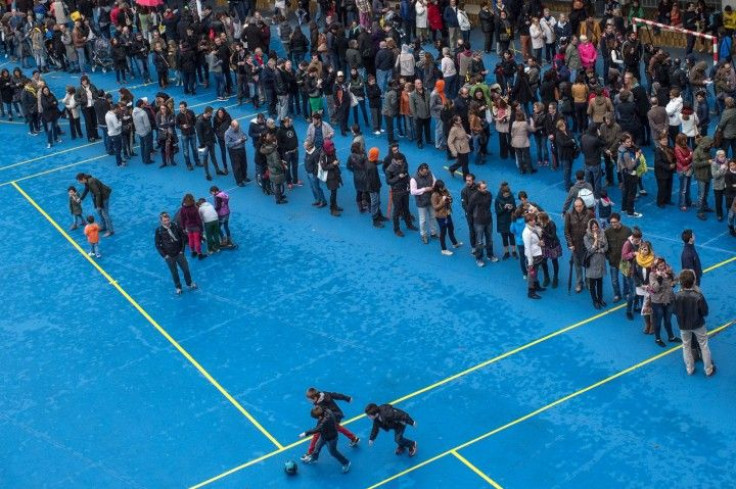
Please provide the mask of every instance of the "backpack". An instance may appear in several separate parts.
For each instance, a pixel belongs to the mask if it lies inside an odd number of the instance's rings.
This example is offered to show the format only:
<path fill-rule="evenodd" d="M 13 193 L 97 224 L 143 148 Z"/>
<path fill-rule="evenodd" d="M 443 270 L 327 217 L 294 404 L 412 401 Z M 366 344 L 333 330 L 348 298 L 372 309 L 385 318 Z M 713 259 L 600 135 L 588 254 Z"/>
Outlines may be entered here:
<path fill-rule="evenodd" d="M 586 207 L 586 208 L 590 209 L 595 207 L 595 197 L 593 191 L 587 188 L 583 188 L 578 191 L 577 197 L 582 199 Z"/>

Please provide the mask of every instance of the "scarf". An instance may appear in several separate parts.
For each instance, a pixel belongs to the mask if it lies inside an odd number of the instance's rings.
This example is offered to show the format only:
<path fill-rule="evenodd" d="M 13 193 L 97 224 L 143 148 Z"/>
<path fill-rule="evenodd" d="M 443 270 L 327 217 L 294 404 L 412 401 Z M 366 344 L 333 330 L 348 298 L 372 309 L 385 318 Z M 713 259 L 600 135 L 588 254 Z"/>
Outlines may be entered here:
<path fill-rule="evenodd" d="M 636 259 L 637 265 L 641 267 L 642 269 L 646 269 L 650 268 L 653 264 L 655 258 L 654 253 L 650 252 L 646 255 L 644 255 L 640 252 L 636 254 Z"/>
<path fill-rule="evenodd" d="M 178 242 L 178 238 L 177 237 L 173 232 L 170 225 L 168 226 L 163 226 L 162 224 L 162 226 L 168 233 L 173 240 L 174 242 Z"/>

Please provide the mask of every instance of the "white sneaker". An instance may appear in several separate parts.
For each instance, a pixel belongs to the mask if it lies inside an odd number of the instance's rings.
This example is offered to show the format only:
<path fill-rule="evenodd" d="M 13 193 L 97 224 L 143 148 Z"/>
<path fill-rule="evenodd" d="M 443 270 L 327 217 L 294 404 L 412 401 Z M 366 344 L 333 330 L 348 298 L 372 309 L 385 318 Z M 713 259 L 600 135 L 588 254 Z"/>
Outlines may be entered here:
<path fill-rule="evenodd" d="M 96 258 L 101 258 L 101 254 L 98 253 L 94 256 L 96 256 Z"/>
<path fill-rule="evenodd" d="M 491 262 L 494 263 L 498 262 L 499 260 L 496 256 L 492 256 L 490 259 Z"/>
<path fill-rule="evenodd" d="M 476 263 L 478 267 L 483 267 L 485 266 L 485 262 L 482 260 L 476 260 Z"/>
<path fill-rule="evenodd" d="M 452 251 L 448 250 L 441 250 L 441 253 L 446 256 L 452 256 L 454 253 Z"/>
<path fill-rule="evenodd" d="M 88 256 L 93 257 L 91 256 L 95 256 L 95 253 L 94 252 L 90 252 L 89 251 Z"/>
<path fill-rule="evenodd" d="M 377 135 L 381 135 L 381 131 L 379 129 L 378 131 L 374 131 L 374 134 Z"/>

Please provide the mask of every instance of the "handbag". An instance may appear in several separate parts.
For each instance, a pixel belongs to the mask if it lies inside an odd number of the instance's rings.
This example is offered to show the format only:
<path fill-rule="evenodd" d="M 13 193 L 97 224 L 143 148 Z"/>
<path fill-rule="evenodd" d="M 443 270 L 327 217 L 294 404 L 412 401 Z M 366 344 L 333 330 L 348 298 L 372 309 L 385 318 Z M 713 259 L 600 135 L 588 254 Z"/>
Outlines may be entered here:
<path fill-rule="evenodd" d="M 323 168 L 321 164 L 318 164 L 318 167 L 317 176 L 320 181 L 325 182 L 327 181 L 328 171 Z"/>
<path fill-rule="evenodd" d="M 588 251 L 587 250 L 583 260 L 583 266 L 586 268 L 590 267 L 591 261 L 594 254 L 594 252 Z"/>
<path fill-rule="evenodd" d="M 349 92 L 350 96 L 350 106 L 352 107 L 356 107 L 359 103 L 358 97 L 353 93 L 351 92 Z"/>

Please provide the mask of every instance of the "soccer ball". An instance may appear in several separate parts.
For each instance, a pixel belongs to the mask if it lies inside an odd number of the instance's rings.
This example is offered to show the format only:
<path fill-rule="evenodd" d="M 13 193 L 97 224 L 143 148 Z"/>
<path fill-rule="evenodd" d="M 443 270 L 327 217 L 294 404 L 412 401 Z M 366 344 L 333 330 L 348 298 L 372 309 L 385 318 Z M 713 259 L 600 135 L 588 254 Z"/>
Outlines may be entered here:
<path fill-rule="evenodd" d="M 287 475 L 292 476 L 296 475 L 297 474 L 298 466 L 294 461 L 290 460 L 284 463 L 284 470 Z"/>

